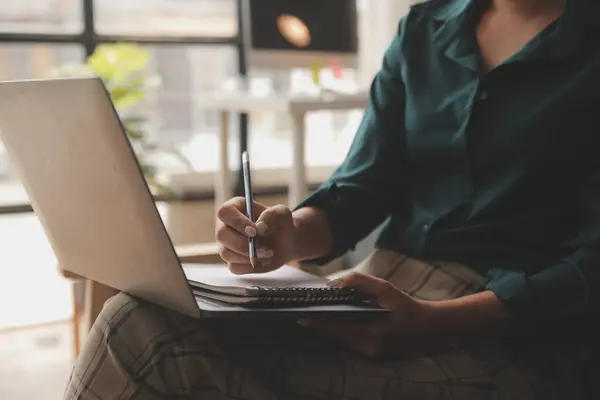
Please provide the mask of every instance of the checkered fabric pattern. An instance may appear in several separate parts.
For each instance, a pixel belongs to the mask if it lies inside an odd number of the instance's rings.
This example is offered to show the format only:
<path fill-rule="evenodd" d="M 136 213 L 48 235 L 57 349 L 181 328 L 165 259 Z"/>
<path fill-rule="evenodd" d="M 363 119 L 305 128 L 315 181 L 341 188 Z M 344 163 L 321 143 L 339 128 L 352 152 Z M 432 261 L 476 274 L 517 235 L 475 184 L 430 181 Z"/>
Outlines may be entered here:
<path fill-rule="evenodd" d="M 569 355 L 556 355 L 550 349 L 528 344 L 521 347 L 499 341 L 485 342 L 450 343 L 429 353 L 385 360 L 365 358 L 330 338 L 291 322 L 271 321 L 194 320 L 131 296 L 119 294 L 109 301 L 95 324 L 70 376 L 64 399 L 114 400 L 145 399 L 257 400 L 294 399 L 332 400 L 493 399 L 579 399 L 575 384 L 565 389 L 565 378 L 573 362 Z M 387 279 L 416 298 L 437 300 L 454 298 L 478 291 L 484 285 L 484 278 L 468 268 L 454 263 L 427 263 L 388 251 L 378 250 L 354 269 Z"/>

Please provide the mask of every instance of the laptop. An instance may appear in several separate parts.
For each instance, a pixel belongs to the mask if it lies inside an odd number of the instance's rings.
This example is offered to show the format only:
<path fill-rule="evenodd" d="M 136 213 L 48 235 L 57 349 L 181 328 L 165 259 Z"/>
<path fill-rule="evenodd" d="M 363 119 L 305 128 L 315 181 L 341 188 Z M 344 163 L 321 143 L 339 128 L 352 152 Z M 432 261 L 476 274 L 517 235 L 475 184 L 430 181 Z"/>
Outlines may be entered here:
<path fill-rule="evenodd" d="M 219 296 L 201 296 L 199 290 L 212 289 L 211 279 L 221 283 L 220 288 L 242 287 L 258 277 L 233 277 L 223 266 L 211 269 L 181 264 L 142 173 L 133 150 L 103 82 L 97 77 L 0 82 L 0 137 L 27 193 L 33 208 L 40 221 L 61 268 L 194 318 L 209 317 L 269 317 L 285 315 L 295 317 L 305 313 L 369 313 L 375 310 L 372 306 L 351 304 L 303 305 L 299 307 L 251 307 L 219 301 Z M 292 266 L 275 274 L 287 274 L 283 279 L 306 279 L 295 275 L 298 271 L 291 272 Z"/>

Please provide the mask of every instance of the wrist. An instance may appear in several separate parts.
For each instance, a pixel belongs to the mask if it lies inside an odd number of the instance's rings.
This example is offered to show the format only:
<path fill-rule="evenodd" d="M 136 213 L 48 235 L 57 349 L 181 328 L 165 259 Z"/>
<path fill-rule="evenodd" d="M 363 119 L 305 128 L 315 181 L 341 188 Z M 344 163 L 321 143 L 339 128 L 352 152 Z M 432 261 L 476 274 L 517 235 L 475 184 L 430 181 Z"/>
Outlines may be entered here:
<path fill-rule="evenodd" d="M 494 294 L 490 291 L 485 291 L 454 299 L 437 301 L 424 300 L 419 302 L 421 310 L 418 323 L 422 328 L 423 334 L 430 337 L 447 341 L 460 339 L 468 337 L 487 337 L 496 336 L 505 332 L 509 325 L 510 319 L 508 314 Z"/>
<path fill-rule="evenodd" d="M 306 207 L 295 210 L 292 214 L 293 227 L 292 234 L 292 242 L 291 257 L 293 261 L 299 261 L 318 258 L 324 256 L 330 252 L 332 244 L 331 232 L 326 214 L 321 210 L 310 207 Z"/>
<path fill-rule="evenodd" d="M 289 261 L 294 262 L 302 261 L 302 257 L 299 250 L 301 247 L 300 241 L 300 237 L 298 223 L 296 219 L 293 214 L 293 226 L 291 236 L 292 236 L 291 241 L 291 247 L 289 257 Z"/>

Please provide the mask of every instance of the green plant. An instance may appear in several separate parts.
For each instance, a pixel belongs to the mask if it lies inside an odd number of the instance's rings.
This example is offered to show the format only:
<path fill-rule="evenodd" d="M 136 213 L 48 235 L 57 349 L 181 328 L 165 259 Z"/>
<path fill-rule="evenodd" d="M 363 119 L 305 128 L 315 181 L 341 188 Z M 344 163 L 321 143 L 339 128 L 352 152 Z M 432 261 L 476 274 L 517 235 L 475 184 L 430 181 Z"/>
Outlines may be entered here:
<path fill-rule="evenodd" d="M 168 190 L 156 181 L 157 165 L 151 161 L 153 156 L 162 153 L 168 153 L 176 157 L 183 164 L 191 170 L 191 164 L 182 154 L 175 150 L 162 148 L 152 141 L 147 133 L 148 119 L 140 109 L 140 102 L 144 100 L 150 91 L 156 89 L 160 84 L 159 77 L 148 72 L 149 53 L 141 47 L 134 44 L 122 43 L 98 45 L 93 55 L 81 64 L 66 64 L 49 72 L 49 77 L 97 76 L 102 80 L 108 91 L 121 120 L 127 136 L 131 143 L 137 156 L 139 163 L 148 183 L 152 188 L 163 192 Z"/>

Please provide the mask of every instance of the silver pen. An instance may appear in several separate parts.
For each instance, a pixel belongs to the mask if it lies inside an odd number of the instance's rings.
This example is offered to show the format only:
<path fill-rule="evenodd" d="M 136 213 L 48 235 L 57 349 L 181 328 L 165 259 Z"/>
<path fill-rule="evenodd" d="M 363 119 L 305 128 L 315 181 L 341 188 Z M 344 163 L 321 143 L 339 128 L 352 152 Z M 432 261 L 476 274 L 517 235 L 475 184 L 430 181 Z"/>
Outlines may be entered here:
<path fill-rule="evenodd" d="M 246 209 L 246 215 L 253 223 L 255 219 L 253 207 L 253 200 L 252 187 L 249 156 L 247 151 L 244 151 L 242 155 L 242 167 L 244 186 Z M 257 266 L 259 261 L 257 255 L 255 238 L 249 236 L 248 241 L 250 262 L 253 268 Z"/>

